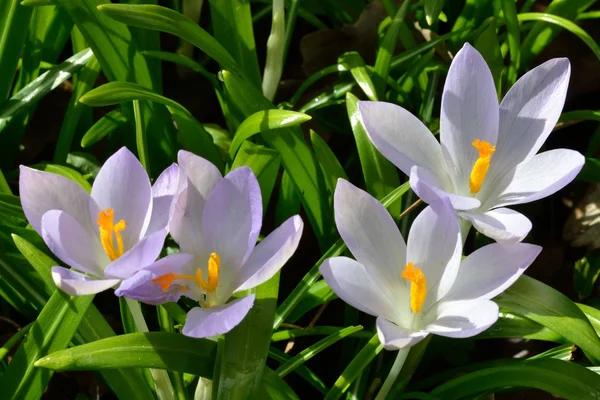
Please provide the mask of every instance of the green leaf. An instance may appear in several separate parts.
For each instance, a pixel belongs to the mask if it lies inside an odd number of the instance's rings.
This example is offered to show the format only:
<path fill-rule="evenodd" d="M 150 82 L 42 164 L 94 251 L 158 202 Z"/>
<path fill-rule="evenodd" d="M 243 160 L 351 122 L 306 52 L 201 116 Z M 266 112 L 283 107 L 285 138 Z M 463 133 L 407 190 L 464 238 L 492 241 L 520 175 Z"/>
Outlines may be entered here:
<path fill-rule="evenodd" d="M 596 363 L 600 360 L 600 339 L 583 312 L 579 309 L 575 303 L 556 290 L 528 276 L 523 276 L 495 300 L 498 305 L 516 313 L 524 316 L 556 332 L 582 349 L 589 359 Z"/>
<path fill-rule="evenodd" d="M 51 266 L 58 264 L 52 259 L 29 242 L 16 234 L 12 234 L 12 238 L 17 248 L 25 258 L 35 269 L 45 284 L 46 293 L 49 297 L 53 293 L 55 285 L 51 275 Z"/>
<path fill-rule="evenodd" d="M 325 247 L 330 244 L 333 233 L 333 222 L 331 208 L 327 201 L 325 184 L 316 158 L 304 140 L 298 128 L 282 128 L 293 130 L 289 132 L 284 131 L 276 135 L 265 134 L 261 136 L 268 146 L 278 151 L 282 157 L 282 163 L 298 193 L 303 194 L 300 198 L 304 206 L 308 218 L 321 246 Z M 259 111 L 274 108 L 272 104 L 259 92 L 240 78 L 224 70 L 222 76 L 230 99 L 244 115 L 249 116 Z"/>
<path fill-rule="evenodd" d="M 444 4 L 444 0 L 424 0 L 424 8 L 427 25 L 432 26 L 436 22 L 439 16 L 442 11 Z"/>
<path fill-rule="evenodd" d="M 237 154 L 231 166 L 232 170 L 241 166 L 246 166 L 250 167 L 258 179 L 260 186 L 263 204 L 263 213 L 267 213 L 267 206 L 271 197 L 273 189 L 275 185 L 281 163 L 281 157 L 278 152 L 263 146 L 257 145 L 250 142 L 244 142 Z"/>
<path fill-rule="evenodd" d="M 89 193 L 91 192 L 91 185 L 80 173 L 75 170 L 71 168 L 60 165 L 52 164 L 43 163 L 39 164 L 31 165 L 30 167 L 35 169 L 60 175 L 78 184 Z"/>
<path fill-rule="evenodd" d="M 99 120 L 86 132 L 81 141 L 81 146 L 84 148 L 89 147 L 115 131 L 121 127 L 127 122 L 127 118 L 121 109 L 118 108 L 106 114 Z"/>
<path fill-rule="evenodd" d="M 550 329 L 532 320 L 506 310 L 501 309 L 498 320 L 489 328 L 476 336 L 478 339 L 497 338 L 519 338 L 548 341 L 560 343 L 566 341 L 562 336 Z"/>
<path fill-rule="evenodd" d="M 312 386 L 316 389 L 324 395 L 328 390 L 327 386 L 323 382 L 313 371 L 304 365 L 301 365 L 293 371 L 305 380 Z M 291 359 L 291 356 L 276 348 L 271 346 L 269 350 L 269 358 L 274 360 L 283 364 L 284 363 Z"/>
<path fill-rule="evenodd" d="M 326 302 L 338 298 L 327 284 L 325 280 L 321 280 L 313 284 L 296 306 L 287 318 L 287 323 L 294 323 L 309 311 L 321 305 Z"/>
<path fill-rule="evenodd" d="M 257 112 L 246 118 L 240 125 L 234 135 L 229 154 L 232 159 L 234 158 L 236 153 L 244 141 L 259 133 L 275 134 L 285 134 L 290 132 L 280 131 L 269 133 L 270 130 L 285 128 L 299 125 L 311 119 L 311 116 L 301 113 L 293 111 L 273 109 L 269 109 Z"/>
<path fill-rule="evenodd" d="M 0 2 L 0 77 L 0 103 L 8 98 L 15 74 L 17 70 L 17 66 L 19 59 L 28 31 L 27 27 L 31 18 L 32 12 L 31 8 L 22 6 L 19 0 L 9 0 Z"/>
<path fill-rule="evenodd" d="M 348 365 L 336 381 L 331 389 L 326 395 L 325 400 L 332 400 L 339 399 L 361 372 L 379 353 L 383 349 L 383 345 L 380 342 L 377 334 L 376 333 L 353 359 Z"/>
<path fill-rule="evenodd" d="M 221 171 L 223 168 L 223 162 L 211 137 L 201 124 L 195 119 L 187 109 L 176 102 L 166 97 L 162 96 L 147 88 L 134 83 L 124 82 L 110 82 L 90 91 L 80 98 L 79 101 L 86 105 L 98 107 L 119 104 L 139 100 L 146 100 L 165 105 L 177 123 L 179 128 L 180 141 L 185 148 L 207 159 L 217 166 Z"/>
<path fill-rule="evenodd" d="M 379 153 L 368 137 L 360 121 L 358 110 L 358 98 L 349 93 L 346 96 L 346 104 L 348 115 L 352 128 L 360 160 L 367 191 L 376 198 L 381 199 L 387 195 L 400 185 L 400 180 L 395 166 Z M 401 202 L 396 202 L 390 209 L 390 213 L 397 216 L 400 212 L 401 206 Z"/>
<path fill-rule="evenodd" d="M 372 101 L 378 101 L 376 89 L 367 70 L 363 59 L 358 52 L 353 52 L 344 53 L 338 60 L 338 63 L 345 69 L 351 72 L 352 76 L 368 98 Z"/>
<path fill-rule="evenodd" d="M 501 93 L 501 83 L 502 73 L 504 69 L 504 63 L 499 43 L 498 42 L 496 30 L 496 23 L 495 19 L 490 17 L 486 28 L 479 31 L 481 32 L 475 41 L 474 47 L 478 50 L 485 60 L 491 70 L 497 92 Z"/>
<path fill-rule="evenodd" d="M 592 293 L 596 282 L 600 274 L 600 258 L 596 253 L 592 252 L 585 257 L 579 260 L 575 263 L 573 283 L 580 299 L 588 298 Z"/>
<path fill-rule="evenodd" d="M 13 348 L 15 346 L 22 340 L 29 331 L 34 322 L 27 325 L 19 330 L 6 341 L 0 348 L 0 362 L 4 360 L 4 359 L 9 353 Z"/>
<path fill-rule="evenodd" d="M 224 47 L 205 31 L 194 22 L 182 15 L 171 9 L 155 5 L 104 4 L 98 6 L 98 10 L 107 16 L 115 20 L 125 24 L 141 28 L 155 30 L 173 34 L 191 43 L 219 63 L 223 68 L 243 74 L 238 65 Z"/>
<path fill-rule="evenodd" d="M 508 37 L 507 37 L 510 55 L 510 66 L 508 76 L 508 87 L 511 87 L 516 82 L 517 76 L 520 66 L 520 58 L 521 54 L 520 47 L 520 33 L 521 35 L 517 14 L 516 3 L 511 0 L 501 0 L 502 8 L 507 29 Z"/>
<path fill-rule="evenodd" d="M 310 133 L 311 142 L 316 156 L 323 172 L 328 187 L 331 193 L 334 193 L 337 180 L 341 178 L 347 180 L 349 180 L 342 166 L 332 150 L 329 147 L 325 141 L 315 132 L 311 130 Z"/>
<path fill-rule="evenodd" d="M 81 296 L 71 297 L 62 292 L 56 290 L 32 326 L 29 333 L 4 373 L 0 378 L 0 387 L 2 387 L 3 395 L 9 398 L 39 399 L 52 375 L 51 371 L 34 368 L 34 362 L 42 356 L 67 347 L 87 309 L 90 305 L 94 296 Z"/>
<path fill-rule="evenodd" d="M 546 358 L 537 360 L 525 361 L 514 361 L 503 366 L 488 368 L 464 375 L 443 384 L 432 391 L 433 395 L 446 400 L 470 399 L 481 393 L 494 392 L 508 386 L 513 386 L 540 389 L 564 398 L 578 400 L 595 399 L 600 396 L 600 376 L 582 366 L 569 362 Z"/>

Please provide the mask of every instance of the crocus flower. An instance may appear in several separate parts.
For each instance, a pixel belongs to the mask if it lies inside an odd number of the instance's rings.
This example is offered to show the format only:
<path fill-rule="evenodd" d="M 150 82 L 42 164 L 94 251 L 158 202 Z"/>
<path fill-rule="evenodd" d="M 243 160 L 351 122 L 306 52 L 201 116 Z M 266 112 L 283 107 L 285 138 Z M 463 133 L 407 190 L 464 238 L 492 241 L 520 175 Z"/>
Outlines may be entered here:
<path fill-rule="evenodd" d="M 399 106 L 382 102 L 359 102 L 360 117 L 367 133 L 378 150 L 410 178 L 411 188 L 426 202 L 430 203 L 440 197 L 448 197 L 459 216 L 471 222 L 478 231 L 497 241 L 521 241 L 531 229 L 531 222 L 523 215 L 504 206 L 530 202 L 551 195 L 573 180 L 584 164 L 584 157 L 576 151 L 564 149 L 552 150 L 536 155 L 555 126 L 563 107 L 570 75 L 570 64 L 566 58 L 552 59 L 533 69 L 518 80 L 499 105 L 491 73 L 482 56 L 469 44 L 465 44 L 451 64 L 443 91 L 440 122 L 440 143 L 414 115 Z"/>
<path fill-rule="evenodd" d="M 196 307 L 189 311 L 183 330 L 184 335 L 196 337 L 210 337 L 227 332 L 242 321 L 254 303 L 253 294 L 228 302 L 232 295 L 255 287 L 271 278 L 287 261 L 297 248 L 304 224 L 298 215 L 291 217 L 256 246 L 256 242 L 262 225 L 262 202 L 260 189 L 257 179 L 248 167 L 237 168 L 223 178 L 215 166 L 206 160 L 185 151 L 180 151 L 178 156 L 181 178 L 179 193 L 176 197 L 169 225 L 172 237 L 180 246 L 181 252 L 193 255 L 193 260 L 184 266 L 167 264 L 147 267 L 122 283 L 116 293 L 151 304 L 158 304 L 169 301 L 177 301 L 182 295 L 198 301 L 201 307 Z"/>
<path fill-rule="evenodd" d="M 166 235 L 170 207 L 177 187 L 179 171 L 175 164 L 163 172 L 152 187 L 147 174 L 141 164 L 129 150 L 122 148 L 108 159 L 99 172 L 93 184 L 91 196 L 80 186 L 72 181 L 56 174 L 39 171 L 24 166 L 20 166 L 20 197 L 24 212 L 31 226 L 40 234 L 51 251 L 62 261 L 80 272 L 57 266 L 52 268 L 52 278 L 60 289 L 71 295 L 93 294 L 111 288 L 143 267 L 153 263 L 161 252 Z M 179 263 L 188 261 L 184 255 L 158 262 Z"/>
<path fill-rule="evenodd" d="M 340 298 L 357 309 L 377 317 L 376 324 L 381 343 L 389 350 L 412 346 L 430 334 L 459 338 L 476 335 L 491 326 L 498 319 L 498 306 L 490 300 L 510 286 L 534 260 L 542 249 L 538 246 L 521 243 L 492 244 L 478 249 L 461 262 L 462 242 L 457 217 L 448 199 L 433 203 L 418 215 L 411 228 L 406 244 L 391 216 L 380 203 L 368 194 L 343 180 L 339 179 L 334 196 L 334 210 L 337 229 L 356 260 L 345 257 L 328 258 L 319 268 L 327 283 Z"/>

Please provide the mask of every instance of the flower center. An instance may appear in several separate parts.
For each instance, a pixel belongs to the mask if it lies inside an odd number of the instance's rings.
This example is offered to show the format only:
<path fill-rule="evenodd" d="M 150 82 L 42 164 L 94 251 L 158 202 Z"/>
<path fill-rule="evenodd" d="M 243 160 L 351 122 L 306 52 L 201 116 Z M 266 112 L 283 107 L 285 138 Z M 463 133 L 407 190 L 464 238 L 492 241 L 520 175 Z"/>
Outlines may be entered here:
<path fill-rule="evenodd" d="M 101 244 L 105 252 L 111 261 L 113 261 L 123 255 L 124 249 L 121 233 L 126 227 L 126 222 L 122 219 L 115 224 L 113 223 L 114 215 L 113 209 L 108 208 L 99 212 L 97 223 L 99 228 Z M 116 240 L 116 248 L 115 245 L 115 238 Z"/>
<path fill-rule="evenodd" d="M 411 310 L 415 313 L 420 312 L 424 303 L 426 296 L 426 278 L 421 269 L 415 268 L 413 262 L 408 262 L 402 273 L 403 278 L 411 282 L 410 291 L 410 304 Z"/>
<path fill-rule="evenodd" d="M 475 162 L 470 175 L 469 184 L 471 193 L 478 193 L 482 185 L 488 171 L 492 155 L 495 151 L 495 147 L 488 142 L 476 138 L 471 144 L 479 151 L 479 158 Z"/>
<path fill-rule="evenodd" d="M 173 284 L 174 280 L 190 280 L 194 282 L 208 293 L 212 293 L 216 291 L 219 282 L 220 258 L 218 254 L 214 252 L 210 254 L 208 262 L 208 282 L 203 279 L 202 269 L 198 268 L 195 275 L 180 275 L 171 273 L 155 278 L 152 282 L 159 285 L 163 291 L 167 291 Z"/>

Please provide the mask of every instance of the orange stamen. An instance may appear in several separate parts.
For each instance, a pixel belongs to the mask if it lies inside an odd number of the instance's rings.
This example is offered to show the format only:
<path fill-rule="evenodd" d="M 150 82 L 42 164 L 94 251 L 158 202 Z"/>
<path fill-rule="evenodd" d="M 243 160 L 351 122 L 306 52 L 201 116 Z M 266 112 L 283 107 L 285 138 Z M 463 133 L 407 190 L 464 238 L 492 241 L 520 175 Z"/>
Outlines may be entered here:
<path fill-rule="evenodd" d="M 408 262 L 401 276 L 411 282 L 410 293 L 410 304 L 411 310 L 415 313 L 420 312 L 424 303 L 426 296 L 426 278 L 421 269 L 415 268 L 413 262 Z"/>
<path fill-rule="evenodd" d="M 479 157 L 475 162 L 470 175 L 469 184 L 471 193 L 478 193 L 483 183 L 489 168 L 492 156 L 495 151 L 495 147 L 488 142 L 476 138 L 471 144 L 479 151 Z"/>
<path fill-rule="evenodd" d="M 113 223 L 114 217 L 114 212 L 112 208 L 108 208 L 99 212 L 97 223 L 99 227 L 100 237 L 102 246 L 105 252 L 111 261 L 113 261 L 123 255 L 124 251 L 123 239 L 121 233 L 126 227 L 126 222 L 122 219 L 115 224 Z M 116 239 L 116 249 L 115 246 L 114 239 Z"/>

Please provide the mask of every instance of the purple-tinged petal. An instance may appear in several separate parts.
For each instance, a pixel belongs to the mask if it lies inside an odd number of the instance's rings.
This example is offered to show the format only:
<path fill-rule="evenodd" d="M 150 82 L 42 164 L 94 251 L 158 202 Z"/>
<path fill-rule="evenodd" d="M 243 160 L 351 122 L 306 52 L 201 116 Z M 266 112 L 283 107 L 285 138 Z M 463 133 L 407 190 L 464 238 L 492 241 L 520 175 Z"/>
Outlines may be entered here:
<path fill-rule="evenodd" d="M 106 267 L 105 271 L 106 277 L 115 277 L 123 279 L 129 278 L 138 271 L 152 264 L 158 257 L 162 250 L 167 233 L 166 230 L 159 230 L 144 238 L 138 242 L 121 256 L 112 262 Z"/>
<path fill-rule="evenodd" d="M 419 268 L 425 274 L 427 291 L 423 311 L 427 310 L 430 306 L 446 295 L 451 288 L 456 278 L 460 262 L 462 250 L 462 241 L 457 216 L 448 199 L 434 203 L 425 209 L 417 216 L 412 225 L 409 233 L 407 249 L 407 263 L 412 262 L 415 268 Z"/>
<path fill-rule="evenodd" d="M 188 179 L 190 184 L 193 185 L 203 199 L 206 200 L 217 183 L 222 177 L 222 176 L 218 169 L 212 163 L 207 160 L 192 153 L 182 150 L 178 151 L 178 163 L 180 168 Z"/>
<path fill-rule="evenodd" d="M 198 338 L 211 337 L 229 332 L 243 320 L 253 306 L 255 297 L 253 294 L 240 298 L 224 305 L 202 308 L 198 307 L 194 308 L 188 313 L 186 322 L 182 331 L 184 335 Z"/>
<path fill-rule="evenodd" d="M 465 338 L 474 336 L 487 329 L 497 321 L 498 317 L 498 306 L 490 300 L 477 299 L 475 300 L 451 301 L 438 303 L 423 319 L 432 321 L 423 329 L 430 333 L 442 336 L 454 338 Z"/>
<path fill-rule="evenodd" d="M 123 281 L 114 294 L 118 296 L 128 297 L 149 304 L 155 305 L 167 302 L 177 302 L 182 295 L 190 297 L 189 292 L 185 287 L 186 282 L 181 280 L 175 280 L 173 284 L 164 290 L 161 287 L 160 282 L 153 282 L 153 280 L 169 274 L 182 275 L 186 275 L 188 267 L 193 258 L 192 256 L 184 253 L 178 253 L 166 257 L 159 260 L 136 273 Z"/>
<path fill-rule="evenodd" d="M 543 248 L 535 245 L 520 243 L 507 243 L 503 244 L 495 243 L 478 249 L 461 262 L 458 275 L 452 288 L 443 301 L 460 300 L 490 299 L 500 294 L 513 284 L 525 271 L 540 253 Z"/>
<path fill-rule="evenodd" d="M 263 210 L 262 199 L 262 195 L 260 190 L 260 186 L 256 177 L 251 169 L 247 167 L 241 167 L 235 169 L 225 176 L 225 178 L 235 185 L 239 191 L 248 197 L 250 208 L 250 212 L 252 225 L 248 240 L 248 250 L 243 259 L 245 263 L 256 243 L 262 226 L 262 214 Z"/>
<path fill-rule="evenodd" d="M 49 210 L 43 216 L 41 222 L 41 233 L 44 240 L 49 249 L 63 262 L 81 271 L 89 273 L 100 277 L 104 277 L 104 267 L 110 262 L 109 259 L 100 247 L 99 240 L 85 231 L 78 221 L 64 211 L 54 210 Z"/>
<path fill-rule="evenodd" d="M 402 328 L 382 317 L 378 317 L 376 321 L 377 331 L 380 342 L 381 342 L 386 350 L 397 350 L 414 346 L 422 340 L 428 335 L 428 332 L 422 331 L 414 331 Z"/>
<path fill-rule="evenodd" d="M 446 172 L 440 145 L 433 135 L 421 121 L 405 109 L 392 103 L 381 102 L 359 101 L 358 108 L 361 120 L 366 132 L 373 143 L 381 153 L 408 176 L 413 165 L 418 165 L 429 170 L 441 179 L 449 178 Z"/>
<path fill-rule="evenodd" d="M 521 242 L 527 235 L 532 227 L 531 221 L 523 215 L 511 209 L 505 208 L 498 208 L 484 213 L 468 212 L 461 212 L 460 216 L 470 220 L 476 230 L 488 237 L 498 242 Z"/>
<path fill-rule="evenodd" d="M 366 192 L 356 187 L 347 181 L 339 179 L 337 183 L 334 195 L 334 209 L 336 225 L 342 238 L 358 262 L 368 268 L 371 274 L 379 276 L 379 281 L 392 288 L 394 283 L 401 282 L 401 269 L 406 259 L 406 245 L 394 221 L 386 209 L 374 198 Z"/>
<path fill-rule="evenodd" d="M 481 203 L 478 199 L 471 197 L 463 196 L 452 193 L 442 189 L 442 184 L 428 171 L 415 165 L 411 170 L 410 177 L 410 185 L 414 192 L 426 203 L 431 204 L 448 197 L 454 209 L 459 210 L 470 210 L 480 207 Z"/>
<path fill-rule="evenodd" d="M 106 279 L 102 280 L 93 278 L 71 270 L 56 266 L 52 268 L 51 274 L 56 286 L 66 293 L 72 296 L 81 295 L 89 295 L 98 293 L 106 290 L 118 284 L 121 280 L 117 279 Z"/>
<path fill-rule="evenodd" d="M 521 77 L 510 89 L 500 104 L 500 127 L 496 149 L 490 169 L 488 178 L 494 180 L 496 176 L 503 176 L 515 166 L 538 152 L 559 119 L 565 101 L 570 75 L 570 64 L 567 58 L 556 58 L 548 61 L 533 69 Z"/>
<path fill-rule="evenodd" d="M 294 253 L 298 246 L 303 230 L 303 224 L 302 219 L 298 216 L 291 217 L 256 246 L 246 262 L 237 274 L 234 292 L 250 289 L 255 287 L 268 280 L 278 272 Z"/>
<path fill-rule="evenodd" d="M 179 194 L 174 199 L 171 217 L 169 223 L 169 230 L 173 239 L 179 244 L 181 251 L 192 254 L 203 260 L 208 260 L 209 255 L 206 249 L 202 232 L 202 225 L 205 200 L 201 196 L 194 186 L 190 184 Z"/>
<path fill-rule="evenodd" d="M 100 170 L 93 184 L 91 196 L 96 202 L 100 210 L 113 209 L 115 224 L 122 219 L 126 221 L 126 227 L 122 234 L 125 249 L 131 248 L 145 233 L 149 223 L 152 210 L 152 197 L 150 181 L 146 172 L 141 164 L 137 159 L 127 148 L 123 147 L 108 159 Z"/>
<path fill-rule="evenodd" d="M 221 260 L 220 283 L 227 287 L 230 282 L 221 282 L 225 279 L 232 279 L 233 272 L 237 271 L 245 260 L 246 254 L 254 247 L 254 243 L 250 244 L 250 240 L 254 233 L 255 227 L 255 218 L 253 214 L 249 191 L 241 192 L 231 179 L 222 179 L 213 190 L 205 205 L 202 220 L 202 235 L 208 252 L 218 254 Z M 229 175 L 236 173 L 246 173 L 237 169 Z"/>
<path fill-rule="evenodd" d="M 443 153 L 449 168 L 455 172 L 458 193 L 469 193 L 468 179 L 472 168 L 479 155 L 477 150 L 471 145 L 476 138 L 495 145 L 498 137 L 499 119 L 499 109 L 497 95 L 491 71 L 482 56 L 467 42 L 456 55 L 451 64 L 443 91 L 440 120 L 440 137 Z"/>
<path fill-rule="evenodd" d="M 87 232 L 98 231 L 94 223 L 97 212 L 89 195 L 83 188 L 71 180 L 55 174 L 36 170 L 20 165 L 19 190 L 23 210 L 29 222 L 36 231 L 41 235 L 41 224 L 42 216 L 49 210 L 60 210 L 69 213 Z"/>
<path fill-rule="evenodd" d="M 499 185 L 497 191 L 491 195 L 486 205 L 494 207 L 527 203 L 546 197 L 561 189 L 573 180 L 580 171 L 585 162 L 585 158 L 579 152 L 566 149 L 556 149 L 539 154 L 520 164 L 504 178 L 510 183 L 503 185 Z"/>
<path fill-rule="evenodd" d="M 370 315 L 381 316 L 387 319 L 397 320 L 402 315 L 411 317 L 409 307 L 408 288 L 402 292 L 403 285 L 399 286 L 395 292 L 390 292 L 379 277 L 372 275 L 373 269 L 366 267 L 354 260 L 346 257 L 334 257 L 325 260 L 319 268 L 325 280 L 337 296 L 353 307 Z M 411 322 L 406 317 L 406 321 L 399 321 L 404 324 Z M 407 306 L 401 309 L 403 305 Z"/>
<path fill-rule="evenodd" d="M 148 235 L 160 229 L 167 229 L 171 207 L 179 184 L 179 176 L 180 172 L 177 164 L 172 164 L 159 176 L 152 187 L 152 195 L 153 199 L 152 206 L 152 213 L 146 235 Z"/>

